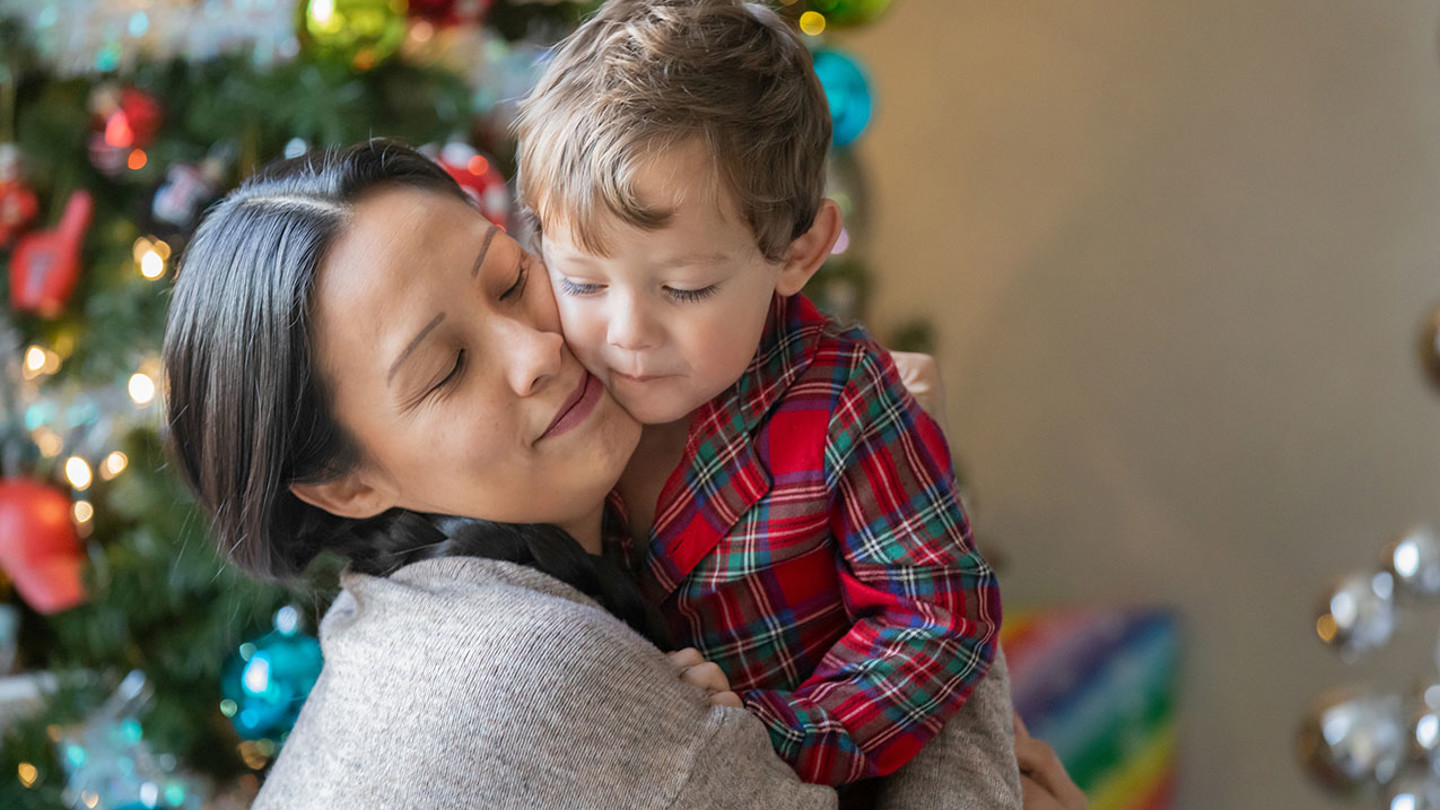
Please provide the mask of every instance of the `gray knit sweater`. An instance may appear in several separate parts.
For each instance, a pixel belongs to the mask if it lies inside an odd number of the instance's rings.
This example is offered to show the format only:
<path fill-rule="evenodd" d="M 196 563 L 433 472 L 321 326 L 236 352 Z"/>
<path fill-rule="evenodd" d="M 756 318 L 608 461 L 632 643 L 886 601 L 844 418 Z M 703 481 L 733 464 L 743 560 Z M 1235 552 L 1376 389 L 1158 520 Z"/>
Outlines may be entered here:
<path fill-rule="evenodd" d="M 702 693 L 682 682 L 660 651 L 576 590 L 542 573 L 506 562 L 455 556 L 413 564 L 385 579 L 346 573 L 343 591 L 320 625 L 325 667 L 255 805 L 255 810 L 315 808 L 735 808 L 834 808 L 834 791 L 801 783 L 772 750 L 762 723 L 744 710 L 709 707 Z M 977 713 L 987 701 L 1004 714 L 1004 724 L 981 723 L 989 731 L 960 739 L 948 729 L 974 725 L 954 722 L 910 767 L 918 775 L 908 796 L 902 778 L 880 804 L 887 809 L 1019 807 L 1018 782 L 1007 784 L 1014 767 L 1013 747 L 1005 748 L 1009 725 L 1008 684 L 999 684 L 993 668 L 985 681 L 1004 686 L 1003 694 L 977 689 L 966 710 Z M 933 801 L 943 782 L 954 788 L 957 775 L 968 796 Z M 1004 751 L 975 751 L 978 738 Z M 989 773 L 977 783 L 971 769 Z"/>

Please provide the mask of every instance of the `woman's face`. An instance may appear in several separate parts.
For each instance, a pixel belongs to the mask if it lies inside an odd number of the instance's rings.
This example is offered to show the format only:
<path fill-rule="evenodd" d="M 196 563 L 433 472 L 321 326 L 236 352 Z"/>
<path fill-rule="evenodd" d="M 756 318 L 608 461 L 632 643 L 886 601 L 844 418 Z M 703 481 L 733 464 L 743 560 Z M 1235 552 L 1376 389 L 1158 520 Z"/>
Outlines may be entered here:
<path fill-rule="evenodd" d="M 332 393 L 335 416 L 357 441 L 364 457 L 359 469 L 342 481 L 295 488 L 300 497 L 338 514 L 360 518 L 393 507 L 508 522 L 545 522 L 586 535 L 639 439 L 639 426 L 586 371 L 563 342 L 556 306 L 543 264 L 456 197 L 404 188 L 391 188 L 365 198 L 320 267 L 315 294 L 315 336 L 320 368 Z"/>

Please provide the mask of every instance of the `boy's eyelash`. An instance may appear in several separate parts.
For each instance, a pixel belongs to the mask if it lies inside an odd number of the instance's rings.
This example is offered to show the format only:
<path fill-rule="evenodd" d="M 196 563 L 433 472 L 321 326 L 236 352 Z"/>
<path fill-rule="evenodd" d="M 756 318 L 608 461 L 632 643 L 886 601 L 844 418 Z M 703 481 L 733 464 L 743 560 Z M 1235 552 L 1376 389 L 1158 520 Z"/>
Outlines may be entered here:
<path fill-rule="evenodd" d="M 684 290 L 668 289 L 667 291 L 670 295 L 678 300 L 686 302 L 693 302 L 703 300 L 712 296 L 718 291 L 718 285 L 711 285 L 697 290 Z"/>
<path fill-rule="evenodd" d="M 567 278 L 561 277 L 559 281 L 563 293 L 577 296 L 593 294 L 599 290 L 600 285 L 592 284 L 582 284 L 574 282 Z"/>
<path fill-rule="evenodd" d="M 718 292 L 718 285 L 711 285 L 697 290 L 683 290 L 666 288 L 666 293 L 676 300 L 689 303 L 706 299 Z M 562 277 L 559 280 L 559 285 L 563 294 L 578 296 L 593 295 L 601 289 L 601 285 L 578 283 L 566 278 Z"/>

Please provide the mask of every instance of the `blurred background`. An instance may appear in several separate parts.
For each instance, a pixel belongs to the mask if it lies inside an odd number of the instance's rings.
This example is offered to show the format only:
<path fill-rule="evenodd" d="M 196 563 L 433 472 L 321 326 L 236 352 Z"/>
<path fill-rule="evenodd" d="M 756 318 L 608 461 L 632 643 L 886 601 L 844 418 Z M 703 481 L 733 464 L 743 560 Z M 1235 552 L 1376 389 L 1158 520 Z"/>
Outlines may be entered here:
<path fill-rule="evenodd" d="M 1440 546 L 1428 529 L 1440 468 L 1434 308 L 1440 300 L 1440 2 L 1412 0 L 1380 5 L 1289 0 L 1053 3 L 946 0 L 797 0 L 773 3 L 809 42 L 837 124 L 829 190 L 848 215 L 842 246 L 807 291 L 839 319 L 863 321 L 892 346 L 934 352 L 949 392 L 946 422 L 981 546 L 1001 569 L 1016 704 L 1036 734 L 1054 744 L 1095 808 L 1440 807 L 1440 698 L 1435 657 Z M 264 161 L 383 134 L 423 145 L 467 187 L 487 216 L 513 230 L 511 115 L 552 45 L 598 3 L 473 0 L 0 0 L 0 520 L 0 807 L 245 807 L 321 666 L 312 631 L 333 592 L 335 564 L 319 565 L 307 586 L 256 587 L 218 563 L 158 445 L 158 352 L 173 264 L 203 208 Z"/>

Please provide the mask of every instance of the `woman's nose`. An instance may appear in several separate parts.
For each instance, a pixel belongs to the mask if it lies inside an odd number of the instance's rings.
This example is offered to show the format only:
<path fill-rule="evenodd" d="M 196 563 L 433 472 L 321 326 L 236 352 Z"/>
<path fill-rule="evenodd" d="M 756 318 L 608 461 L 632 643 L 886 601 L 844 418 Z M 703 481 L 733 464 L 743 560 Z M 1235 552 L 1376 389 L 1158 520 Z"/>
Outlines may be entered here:
<path fill-rule="evenodd" d="M 508 383 L 518 396 L 526 397 L 536 393 L 563 368 L 564 340 L 560 333 L 536 329 L 532 326 L 516 324 L 517 328 L 508 331 L 497 348 L 502 356 L 507 358 L 506 373 Z"/>

